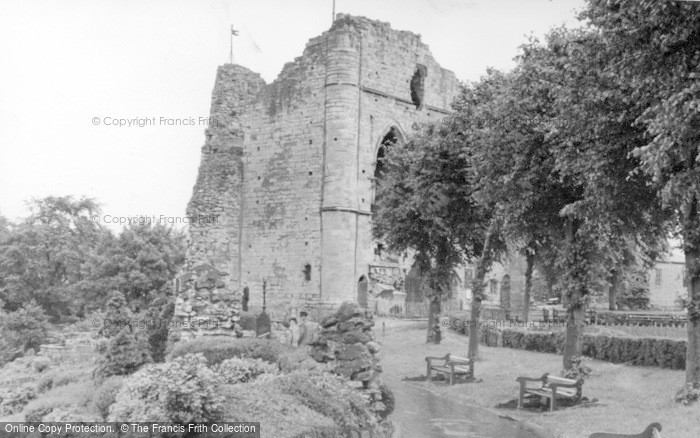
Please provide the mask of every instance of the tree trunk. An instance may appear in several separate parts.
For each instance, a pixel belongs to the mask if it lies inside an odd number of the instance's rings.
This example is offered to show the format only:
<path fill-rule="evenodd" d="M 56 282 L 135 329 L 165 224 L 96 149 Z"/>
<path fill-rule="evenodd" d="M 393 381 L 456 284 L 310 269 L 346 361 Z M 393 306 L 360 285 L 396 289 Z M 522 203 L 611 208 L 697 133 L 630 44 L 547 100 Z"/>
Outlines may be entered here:
<path fill-rule="evenodd" d="M 567 251 L 571 251 L 571 256 L 568 276 L 567 295 L 568 300 L 567 307 L 567 312 L 568 316 L 567 321 L 566 335 L 563 358 L 563 365 L 565 370 L 573 369 L 572 358 L 575 356 L 580 356 L 581 350 L 581 343 L 585 322 L 585 312 L 582 302 L 586 294 L 585 285 L 581 285 L 579 279 L 579 275 L 580 266 L 584 260 L 579 260 L 578 249 L 576 246 L 576 229 L 573 219 L 568 219 L 566 226 Z"/>
<path fill-rule="evenodd" d="M 683 230 L 686 271 L 688 278 L 688 296 L 689 300 L 688 311 L 688 338 L 686 354 L 686 383 L 693 384 L 694 388 L 700 387 L 700 230 L 700 216 L 696 199 L 683 210 Z"/>
<path fill-rule="evenodd" d="M 616 311 L 616 298 L 621 284 L 622 278 L 621 273 L 619 269 L 612 270 L 610 284 L 608 292 L 609 306 L 609 310 Z"/>
<path fill-rule="evenodd" d="M 525 284 L 525 286 L 523 301 L 523 320 L 526 324 L 529 320 L 529 311 L 530 299 L 532 287 L 532 277 L 534 265 L 534 254 L 528 253 L 526 256 Z"/>
<path fill-rule="evenodd" d="M 498 235 L 499 225 L 497 219 L 493 218 L 487 231 L 481 257 L 478 262 L 475 271 L 474 278 L 472 282 L 472 302 L 471 307 L 468 352 L 468 357 L 474 359 L 478 358 L 479 332 L 480 326 L 479 322 L 481 309 L 481 301 L 483 300 L 484 282 L 485 277 L 491 267 L 494 257 L 493 241 Z"/>
<path fill-rule="evenodd" d="M 441 340 L 440 315 L 441 311 L 441 305 L 439 297 L 433 297 L 430 302 L 428 320 L 428 327 L 426 343 L 440 344 Z"/>

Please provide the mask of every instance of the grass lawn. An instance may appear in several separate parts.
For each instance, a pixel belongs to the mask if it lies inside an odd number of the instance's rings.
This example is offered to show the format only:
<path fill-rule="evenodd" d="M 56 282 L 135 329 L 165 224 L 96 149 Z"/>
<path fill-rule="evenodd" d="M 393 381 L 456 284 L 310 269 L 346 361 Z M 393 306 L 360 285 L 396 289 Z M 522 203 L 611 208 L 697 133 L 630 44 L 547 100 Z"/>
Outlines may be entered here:
<path fill-rule="evenodd" d="M 538 424 L 550 432 L 552 437 L 586 437 L 595 432 L 640 433 L 649 423 L 657 421 L 663 425 L 662 437 L 700 437 L 700 403 L 689 407 L 673 403 L 675 392 L 684 384 L 685 372 L 649 367 L 637 367 L 591 360 L 586 363 L 594 370 L 583 386 L 583 396 L 600 402 L 587 407 L 564 408 L 553 413 L 495 409 L 495 405 L 517 398 L 519 386 L 515 379 L 519 376 L 539 377 L 546 371 L 557 375 L 562 367 L 562 357 L 558 355 L 484 346 L 480 345 L 480 359 L 475 365 L 475 377 L 484 381 L 477 383 L 458 384 L 451 386 L 441 382 L 420 382 L 443 396 L 453 398 Z M 466 355 L 468 337 L 448 330 L 443 331 L 443 342 L 439 345 L 425 345 L 426 322 L 377 319 L 375 332 L 380 343 L 384 375 L 391 378 L 415 377 L 426 374 L 424 356 L 443 356 L 447 353 Z M 383 334 L 383 322 L 387 330 Z"/>

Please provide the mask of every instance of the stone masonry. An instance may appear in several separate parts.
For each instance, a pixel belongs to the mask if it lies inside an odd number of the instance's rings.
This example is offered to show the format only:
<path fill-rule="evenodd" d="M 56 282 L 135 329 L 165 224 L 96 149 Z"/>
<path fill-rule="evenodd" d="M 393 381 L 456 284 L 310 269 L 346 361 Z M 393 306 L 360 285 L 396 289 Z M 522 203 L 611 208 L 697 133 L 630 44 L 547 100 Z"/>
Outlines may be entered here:
<path fill-rule="evenodd" d="M 188 216 L 195 218 L 190 225 L 189 267 L 206 262 L 228 274 L 228 287 L 239 292 L 251 307 L 262 307 L 262 283 L 266 280 L 268 311 L 291 309 L 329 310 L 346 301 L 358 302 L 358 284 L 366 280 L 377 247 L 371 236 L 371 215 L 378 152 L 388 137 L 401 142 L 421 123 L 439 123 L 451 113 L 451 103 L 459 90 L 455 74 L 439 66 L 418 34 L 391 29 L 388 23 L 339 14 L 330 30 L 309 41 L 302 56 L 285 65 L 278 78 L 270 84 L 243 66 L 229 64 L 219 67 L 212 96 L 211 115 L 198 176 L 188 208 Z M 197 222 L 196 217 L 216 218 Z"/>

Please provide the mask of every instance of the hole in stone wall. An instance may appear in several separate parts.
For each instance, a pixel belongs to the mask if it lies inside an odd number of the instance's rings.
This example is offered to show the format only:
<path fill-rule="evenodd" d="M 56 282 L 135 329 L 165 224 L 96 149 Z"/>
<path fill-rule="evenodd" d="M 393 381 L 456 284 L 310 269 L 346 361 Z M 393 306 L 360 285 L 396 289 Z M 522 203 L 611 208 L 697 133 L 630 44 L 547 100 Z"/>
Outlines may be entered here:
<path fill-rule="evenodd" d="M 262 178 L 259 176 L 256 178 L 259 180 Z"/>
<path fill-rule="evenodd" d="M 305 246 L 308 246 L 308 242 L 305 242 Z"/>
<path fill-rule="evenodd" d="M 309 144 L 312 144 L 314 142 L 311 140 L 309 140 Z"/>
<path fill-rule="evenodd" d="M 311 266 L 310 264 L 306 264 L 304 267 L 303 273 L 304 275 L 305 281 L 310 281 L 311 279 Z"/>
<path fill-rule="evenodd" d="M 334 141 L 337 141 L 337 138 L 334 138 Z"/>
<path fill-rule="evenodd" d="M 410 83 L 411 98 L 413 102 L 417 109 L 423 109 L 424 89 L 425 78 L 427 74 L 427 69 L 424 65 L 418 64 L 415 71 Z"/>
<path fill-rule="evenodd" d="M 257 147 L 257 151 L 260 151 L 260 147 Z"/>
<path fill-rule="evenodd" d="M 363 168 L 362 173 L 365 174 L 365 170 Z"/>
<path fill-rule="evenodd" d="M 311 171 L 308 172 L 309 175 L 313 175 L 313 172 Z"/>

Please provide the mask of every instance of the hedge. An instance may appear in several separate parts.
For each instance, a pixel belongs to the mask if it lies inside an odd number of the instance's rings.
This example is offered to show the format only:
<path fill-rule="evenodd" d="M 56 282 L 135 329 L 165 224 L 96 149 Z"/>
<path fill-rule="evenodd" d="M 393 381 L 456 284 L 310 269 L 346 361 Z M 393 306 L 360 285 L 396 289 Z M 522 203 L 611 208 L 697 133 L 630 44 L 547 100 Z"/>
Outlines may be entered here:
<path fill-rule="evenodd" d="M 687 342 L 683 340 L 651 338 L 625 338 L 602 335 L 584 335 L 582 343 L 582 355 L 596 359 L 616 363 L 629 363 L 642 366 L 653 366 L 680 370 L 685 369 L 686 351 Z M 562 354 L 565 338 L 565 332 L 536 332 L 508 329 L 502 329 L 503 347 L 549 353 Z"/>

